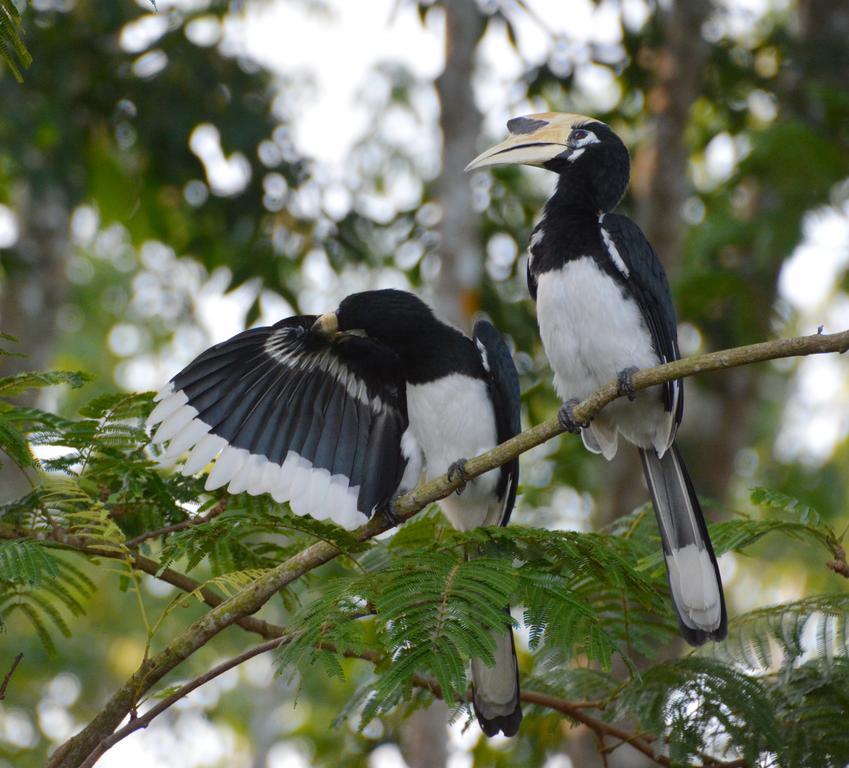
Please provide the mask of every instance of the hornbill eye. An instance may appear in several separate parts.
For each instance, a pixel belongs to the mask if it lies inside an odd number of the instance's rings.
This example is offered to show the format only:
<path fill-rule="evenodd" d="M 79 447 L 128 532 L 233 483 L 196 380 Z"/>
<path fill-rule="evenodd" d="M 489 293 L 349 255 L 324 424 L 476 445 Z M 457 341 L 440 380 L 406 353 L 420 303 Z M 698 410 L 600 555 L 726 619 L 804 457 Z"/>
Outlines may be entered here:
<path fill-rule="evenodd" d="M 584 130 L 577 130 L 572 132 L 572 138 L 577 141 L 584 139 L 588 136 L 588 132 Z"/>

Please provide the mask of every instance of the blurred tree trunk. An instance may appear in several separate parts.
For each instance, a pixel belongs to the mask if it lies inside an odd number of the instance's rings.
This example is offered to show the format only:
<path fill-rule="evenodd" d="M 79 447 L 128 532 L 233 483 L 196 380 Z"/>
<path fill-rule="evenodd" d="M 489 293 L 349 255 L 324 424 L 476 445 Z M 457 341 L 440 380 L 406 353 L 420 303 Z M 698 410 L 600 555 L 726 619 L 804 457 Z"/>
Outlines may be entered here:
<path fill-rule="evenodd" d="M 56 337 L 58 311 L 67 296 L 69 285 L 66 271 L 69 253 L 69 213 L 63 194 L 56 188 L 43 195 L 35 195 L 27 183 L 17 187 L 14 208 L 18 217 L 19 239 L 3 267 L 0 285 L 0 330 L 19 339 L 17 344 L 7 343 L 5 347 L 24 356 L 0 356 L 0 375 L 7 376 L 30 370 L 43 370 L 51 365 Z M 0 502 L 16 497 L 27 490 L 28 484 L 19 469 L 0 452 Z M 32 390 L 15 399 L 31 406 L 36 400 L 39 390 Z"/>
<path fill-rule="evenodd" d="M 440 124 L 442 135 L 442 169 L 436 184 L 436 197 L 441 209 L 439 254 L 440 269 L 435 288 L 436 311 L 440 317 L 465 330 L 469 330 L 469 321 L 478 306 L 482 270 L 479 245 L 478 217 L 472 208 L 469 180 L 463 169 L 475 153 L 476 142 L 481 130 L 482 117 L 475 104 L 472 84 L 475 51 L 484 29 L 483 20 L 474 0 L 456 0 L 441 4 L 445 17 L 445 67 L 435 84 L 440 106 Z M 447 733 L 448 707 L 443 701 L 435 701 L 429 708 L 417 711 L 401 727 L 402 752 L 410 768 L 444 768 L 447 760 Z"/>
<path fill-rule="evenodd" d="M 478 308 L 482 269 L 479 234 L 479 217 L 472 208 L 469 179 L 463 169 L 476 154 L 476 143 L 481 131 L 482 117 L 475 104 L 472 83 L 475 51 L 484 29 L 483 19 L 474 0 L 457 0 L 440 4 L 445 13 L 446 51 L 445 68 L 435 83 L 440 106 L 440 124 L 443 140 L 441 173 L 436 183 L 436 196 L 441 208 L 439 256 L 441 266 L 436 286 L 437 314 L 467 331 L 470 318 Z"/>
<path fill-rule="evenodd" d="M 69 284 L 66 272 L 69 253 L 69 213 L 63 196 L 57 188 L 44 195 L 35 195 L 27 184 L 21 184 L 17 192 L 14 208 L 18 216 L 19 239 L 3 271 L 4 282 L 0 284 L 0 329 L 18 338 L 19 344 L 15 350 L 23 353 L 26 357 L 2 357 L 3 374 L 8 375 L 25 370 L 42 369 L 49 365 L 54 349 L 57 325 L 57 312 L 67 296 Z"/>

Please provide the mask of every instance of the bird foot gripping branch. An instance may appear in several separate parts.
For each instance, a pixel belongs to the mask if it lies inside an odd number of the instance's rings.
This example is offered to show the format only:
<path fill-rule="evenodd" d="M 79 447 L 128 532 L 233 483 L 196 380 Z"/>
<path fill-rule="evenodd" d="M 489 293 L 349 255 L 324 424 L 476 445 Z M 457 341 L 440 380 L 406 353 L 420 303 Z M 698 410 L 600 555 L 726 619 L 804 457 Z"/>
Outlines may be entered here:
<path fill-rule="evenodd" d="M 634 401 L 636 396 L 636 390 L 634 386 L 633 379 L 634 374 L 638 372 L 639 368 L 631 366 L 620 371 L 617 378 L 618 384 L 618 395 L 627 397 L 629 401 Z"/>
<path fill-rule="evenodd" d="M 461 458 L 451 464 L 448 468 L 446 475 L 449 481 L 452 482 L 459 477 L 461 483 L 457 488 L 455 492 L 458 496 L 462 494 L 466 487 L 468 480 L 466 470 L 466 465 L 467 459 Z"/>
<path fill-rule="evenodd" d="M 574 408 L 580 404 L 580 399 L 574 398 L 564 402 L 558 412 L 558 420 L 561 426 L 564 430 L 573 434 L 579 434 L 582 429 L 589 426 L 589 421 L 579 421 L 574 414 Z"/>
<path fill-rule="evenodd" d="M 389 500 L 377 508 L 375 512 L 382 515 L 391 528 L 397 527 L 402 521 L 402 519 L 396 511 L 395 503 L 396 499 L 394 498 Z"/>

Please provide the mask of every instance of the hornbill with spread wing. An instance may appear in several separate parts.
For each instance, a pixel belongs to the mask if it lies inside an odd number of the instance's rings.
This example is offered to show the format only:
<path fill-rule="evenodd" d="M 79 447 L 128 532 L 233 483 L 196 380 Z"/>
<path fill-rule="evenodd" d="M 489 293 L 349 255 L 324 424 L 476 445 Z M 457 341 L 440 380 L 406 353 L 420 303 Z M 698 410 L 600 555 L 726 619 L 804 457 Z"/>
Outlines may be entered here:
<path fill-rule="evenodd" d="M 379 509 L 391 513 L 391 498 L 417 485 L 424 464 L 431 478 L 449 472 L 463 472 L 463 458 L 487 451 L 521 431 L 518 377 L 512 359 L 500 333 L 486 320 L 476 323 L 473 339 L 437 319 L 425 303 L 404 290 L 375 290 L 349 295 L 335 311 L 319 316 L 294 316 L 267 327 L 250 329 L 205 351 L 172 379 L 148 421 L 159 425 L 152 442 L 170 441 L 164 457 L 175 459 L 191 448 L 181 473 L 191 476 L 215 460 L 205 484 L 208 491 L 226 485 L 230 492 L 270 493 L 277 502 L 288 501 L 293 513 L 331 520 L 351 530 Z M 475 713 L 486 735 L 515 735 L 521 722 L 518 670 L 511 628 L 495 632 L 495 664 L 491 668 L 479 659 L 471 660 Z M 465 531 L 482 525 L 507 525 L 514 504 L 518 477 L 518 459 L 469 481 L 461 494 L 439 502 L 454 528 Z"/>
<path fill-rule="evenodd" d="M 683 636 L 692 646 L 724 638 L 728 627 L 719 570 L 696 494 L 674 440 L 683 413 L 683 382 L 679 380 L 636 393 L 630 379 L 635 370 L 679 359 L 676 318 L 664 269 L 640 228 L 626 216 L 612 212 L 626 193 L 630 170 L 629 153 L 620 138 L 604 123 L 586 116 L 545 112 L 509 120 L 509 138 L 479 155 L 466 170 L 501 164 L 537 165 L 559 174 L 557 186 L 531 236 L 527 272 L 528 287 L 535 300 L 541 337 L 554 373 L 555 389 L 565 401 L 559 415 L 564 428 L 581 432 L 586 448 L 611 460 L 616 453 L 619 434 L 639 448 L 661 535 L 671 592 Z M 572 411 L 575 404 L 614 378 L 627 398 L 614 401 L 589 424 L 576 424 Z"/>

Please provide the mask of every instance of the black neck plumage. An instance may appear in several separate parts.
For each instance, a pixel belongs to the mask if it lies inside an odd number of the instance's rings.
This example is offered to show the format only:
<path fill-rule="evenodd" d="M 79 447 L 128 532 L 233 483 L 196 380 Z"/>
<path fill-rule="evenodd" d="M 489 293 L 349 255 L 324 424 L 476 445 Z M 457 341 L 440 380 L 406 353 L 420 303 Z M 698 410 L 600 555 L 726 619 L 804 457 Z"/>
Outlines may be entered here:
<path fill-rule="evenodd" d="M 594 210 L 588 200 L 569 187 L 559 184 L 556 192 L 547 202 L 531 246 L 531 272 L 536 276 L 561 267 L 569 261 L 586 256 L 599 257 L 604 255 L 598 212 Z"/>
<path fill-rule="evenodd" d="M 602 221 L 608 209 L 598 204 L 596 194 L 591 191 L 598 185 L 581 178 L 582 172 L 578 167 L 560 176 L 555 192 L 545 205 L 543 216 L 535 231 L 529 248 L 530 256 L 528 275 L 528 284 L 532 297 L 536 298 L 537 283 L 539 276 L 547 272 L 561 269 L 570 262 L 588 257 L 595 261 L 599 269 L 625 288 L 625 279 L 620 267 L 613 260 L 604 235 Z M 618 201 L 623 185 L 620 180 L 615 189 L 611 180 L 609 199 Z"/>
<path fill-rule="evenodd" d="M 485 379 L 485 372 L 483 368 L 480 355 L 473 341 L 458 330 L 435 319 L 432 324 L 428 324 L 414 340 L 405 344 L 393 344 L 394 349 L 401 359 L 404 378 L 411 384 L 421 384 L 431 382 L 455 373 L 463 374 L 475 378 Z"/>

